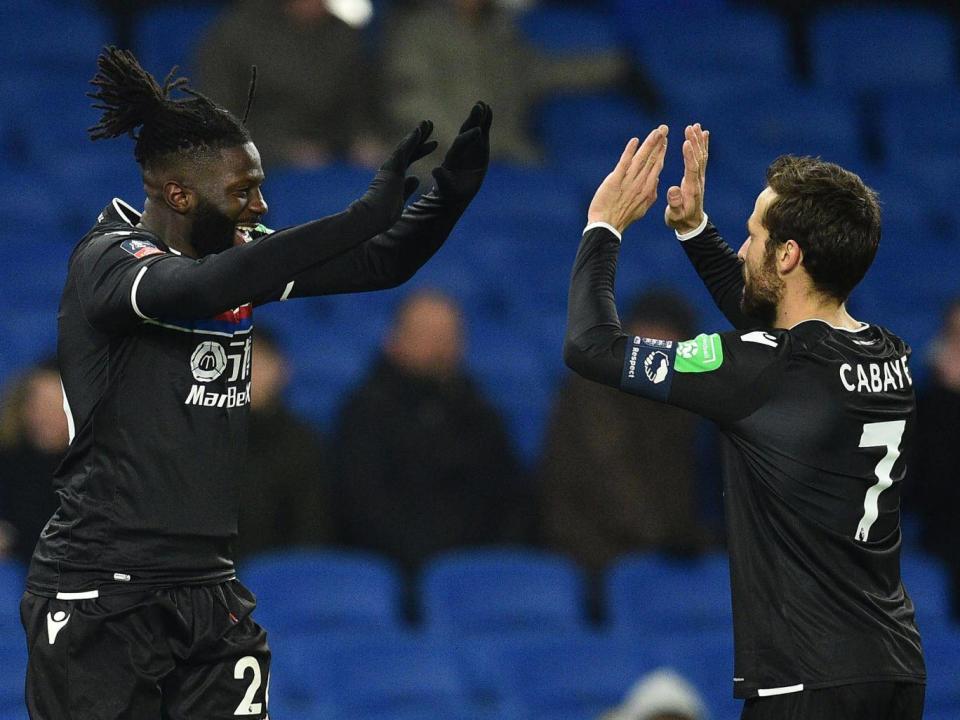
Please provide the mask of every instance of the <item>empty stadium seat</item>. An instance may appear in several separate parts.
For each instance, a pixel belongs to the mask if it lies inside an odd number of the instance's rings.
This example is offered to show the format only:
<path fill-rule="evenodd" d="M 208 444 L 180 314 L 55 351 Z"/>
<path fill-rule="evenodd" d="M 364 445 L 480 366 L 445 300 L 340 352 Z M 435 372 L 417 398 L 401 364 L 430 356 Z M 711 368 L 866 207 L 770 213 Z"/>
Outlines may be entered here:
<path fill-rule="evenodd" d="M 387 559 L 361 552 L 325 550 L 263 553 L 246 561 L 240 567 L 239 578 L 257 597 L 260 604 L 255 615 L 256 619 L 269 630 L 284 633 L 313 633 L 323 630 L 351 628 L 394 628 L 399 622 L 400 575 L 398 571 Z"/>
<path fill-rule="evenodd" d="M 955 121 L 960 114 L 960 89 L 954 86 L 933 88 L 919 87 L 909 87 L 885 92 L 880 100 L 880 110 L 877 117 L 882 145 L 887 167 L 892 170 L 897 169 L 901 161 L 913 158 L 923 159 L 940 154 L 947 148 L 960 147 L 960 128 Z"/>
<path fill-rule="evenodd" d="M 694 97 L 717 88 L 775 88 L 791 82 L 790 54 L 786 27 L 781 18 L 771 12 L 731 8 L 724 3 L 698 3 L 693 7 L 684 3 L 664 3 L 654 12 L 648 4 L 619 0 L 620 29 L 661 91 L 672 101 L 688 94 Z"/>
<path fill-rule="evenodd" d="M 653 637 L 664 634 L 695 633 L 706 630 L 730 628 L 732 621 L 728 564 L 725 555 L 715 554 L 689 559 L 681 559 L 652 554 L 624 556 L 616 561 L 607 574 L 605 582 L 607 616 L 614 630 L 638 637 Z"/>
<path fill-rule="evenodd" d="M 88 77 L 93 75 L 97 53 L 106 44 L 110 43 L 112 32 L 107 17 L 99 12 L 92 3 L 58 2 L 54 0 L 6 0 L 3 9 L 6 21 L 0 27 L 0 60 L 5 68 L 42 68 L 52 75 L 77 72 L 80 67 Z"/>
<path fill-rule="evenodd" d="M 164 78 L 174 65 L 179 67 L 178 74 L 196 78 L 195 62 L 197 49 L 199 44 L 225 3 L 207 0 L 206 2 L 181 3 L 150 7 L 138 14 L 134 32 L 137 55 L 145 68 L 159 78 Z M 215 88 L 199 88 L 206 92 L 215 93 Z M 255 28 L 250 32 L 255 35 Z"/>
<path fill-rule="evenodd" d="M 583 623 L 583 604 L 584 582 L 579 570 L 569 561 L 555 554 L 527 549 L 492 548 L 452 551 L 426 564 L 421 581 L 421 599 L 426 626 L 430 631 L 449 634 L 458 632 L 481 633 L 501 631 L 506 629 L 543 631 L 575 628 Z"/>
<path fill-rule="evenodd" d="M 813 22 L 810 33 L 810 42 L 814 79 L 817 85 L 841 94 L 853 94 L 920 87 L 946 87 L 956 82 L 956 52 L 953 30 L 947 17 L 928 9 L 878 6 L 871 7 L 825 9 Z"/>
<path fill-rule="evenodd" d="M 615 25 L 615 17 L 605 12 L 599 12 L 585 8 L 561 7 L 546 5 L 539 5 L 528 10 L 519 17 L 520 28 L 526 37 L 541 50 L 558 55 L 571 54 L 584 54 L 594 52 L 614 52 L 620 40 Z"/>
<path fill-rule="evenodd" d="M 432 639 L 407 633 L 401 634 L 387 634 L 343 648 L 335 692 L 337 704 L 346 717 L 356 717 L 363 713 L 407 712 L 418 713 L 433 711 L 436 717 L 446 717 L 464 707 L 467 701 L 466 688 L 449 646 Z"/>

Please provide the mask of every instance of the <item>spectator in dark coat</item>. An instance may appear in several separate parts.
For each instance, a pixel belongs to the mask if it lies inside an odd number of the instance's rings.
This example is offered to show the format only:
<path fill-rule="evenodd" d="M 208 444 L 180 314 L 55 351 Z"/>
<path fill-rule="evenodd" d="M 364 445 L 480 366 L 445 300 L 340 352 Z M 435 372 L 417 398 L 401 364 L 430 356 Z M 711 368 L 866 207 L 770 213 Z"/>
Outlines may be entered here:
<path fill-rule="evenodd" d="M 415 293 L 403 303 L 385 342 L 383 353 L 359 388 L 351 394 L 340 414 L 337 448 L 341 458 L 342 480 L 338 506 L 349 543 L 388 554 L 411 572 L 435 552 L 458 546 L 523 540 L 521 527 L 529 515 L 522 502 L 517 461 L 502 419 L 463 370 L 463 332 L 461 314 L 452 299 L 434 291 Z"/>
<path fill-rule="evenodd" d="M 369 54 L 358 22 L 364 20 L 336 13 L 329 0 L 241 0 L 219 17 L 203 40 L 198 53 L 199 85 L 214 99 L 241 117 L 246 107 L 252 64 L 258 67 L 256 98 L 247 123 L 255 136 L 265 166 L 289 165 L 307 168 L 325 165 L 340 159 L 367 165 L 378 164 L 384 151 L 379 129 L 377 64 Z"/>
<path fill-rule="evenodd" d="M 560 391 L 551 414 L 540 471 L 543 506 L 543 534 L 547 545 L 572 556 L 595 575 L 601 574 L 613 558 L 630 551 L 659 550 L 688 554 L 701 551 L 709 544 L 710 534 L 699 521 L 696 479 L 696 418 L 684 410 L 633 397 L 571 375 Z M 631 334 L 673 340 L 690 339 L 693 313 L 681 296 L 657 291 L 640 296 L 631 310 L 626 325 Z"/>
<path fill-rule="evenodd" d="M 0 420 L 0 557 L 9 556 L 28 564 L 41 531 L 58 506 L 52 483 L 52 477 L 69 444 L 68 428 L 58 370 L 54 361 L 50 360 L 38 365 L 12 383 L 4 399 L 2 416 Z"/>

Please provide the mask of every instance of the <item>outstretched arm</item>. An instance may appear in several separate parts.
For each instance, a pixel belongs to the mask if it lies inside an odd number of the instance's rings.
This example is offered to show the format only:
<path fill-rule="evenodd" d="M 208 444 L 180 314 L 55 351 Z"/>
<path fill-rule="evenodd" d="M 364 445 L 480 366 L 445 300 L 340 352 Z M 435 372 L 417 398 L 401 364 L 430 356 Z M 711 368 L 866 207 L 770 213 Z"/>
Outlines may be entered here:
<path fill-rule="evenodd" d="M 743 314 L 740 305 L 744 284 L 740 262 L 735 251 L 722 238 L 717 230 L 710 222 L 704 210 L 705 177 L 709 151 L 710 132 L 702 129 L 699 123 L 685 128 L 685 139 L 683 144 L 684 174 L 680 185 L 670 187 L 667 192 L 667 204 L 664 215 L 665 223 L 675 231 L 688 257 L 710 293 L 716 305 L 735 328 L 740 329 L 755 326 L 756 322 Z"/>
<path fill-rule="evenodd" d="M 246 303 L 253 298 L 265 296 L 297 274 L 337 256 L 392 227 L 401 214 L 406 197 L 416 185 L 403 177 L 409 164 L 431 151 L 437 144 L 427 141 L 432 125 L 425 121 L 405 138 L 376 175 L 366 194 L 340 213 L 256 239 L 251 242 L 197 260 L 164 251 L 155 245 L 156 236 L 136 228 L 105 233 L 84 244 L 77 258 L 81 281 L 80 303 L 90 324 L 105 332 L 120 330 L 141 321 L 167 317 L 185 320 L 209 318 Z"/>
<path fill-rule="evenodd" d="M 293 278 L 286 286 L 262 302 L 284 298 L 377 290 L 395 287 L 410 279 L 441 247 L 481 186 L 489 163 L 489 134 L 493 117 L 491 107 L 479 101 L 474 106 L 448 151 L 442 164 L 433 170 L 436 182 L 434 188 L 405 210 L 397 222 L 385 231 L 350 251 L 328 261 L 317 265 Z"/>
<path fill-rule="evenodd" d="M 662 125 L 649 134 L 641 145 L 636 137 L 629 141 L 617 165 L 598 188 L 588 212 L 588 224 L 584 232 L 572 272 L 568 301 L 568 314 L 563 356 L 567 365 L 583 377 L 614 387 L 619 387 L 626 336 L 622 330 L 615 303 L 614 284 L 619 247 L 623 231 L 633 222 L 642 217 L 656 199 L 659 174 L 662 169 L 667 145 L 667 127 Z"/>
<path fill-rule="evenodd" d="M 571 279 L 564 356 L 569 367 L 586 378 L 634 394 L 687 409 L 722 423 L 731 423 L 752 413 L 777 387 L 791 351 L 789 334 L 756 332 L 743 334 L 705 335 L 684 342 L 627 336 L 621 328 L 614 301 L 614 279 L 622 231 L 634 220 L 642 216 L 656 195 L 656 178 L 662 166 L 666 137 L 658 128 L 637 151 L 637 139 L 631 140 L 613 173 L 608 176 L 594 198 L 587 227 L 581 242 Z"/>

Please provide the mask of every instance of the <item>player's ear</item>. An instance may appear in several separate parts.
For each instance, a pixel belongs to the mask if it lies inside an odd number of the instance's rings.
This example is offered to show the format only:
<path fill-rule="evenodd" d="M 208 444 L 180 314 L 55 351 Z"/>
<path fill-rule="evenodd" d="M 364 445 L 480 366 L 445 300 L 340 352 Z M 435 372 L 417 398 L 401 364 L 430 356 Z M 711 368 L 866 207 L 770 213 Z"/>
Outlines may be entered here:
<path fill-rule="evenodd" d="M 781 245 L 777 252 L 778 256 L 778 263 L 781 273 L 784 274 L 791 272 L 802 264 L 803 256 L 802 250 L 797 242 L 793 239 L 789 239 Z"/>
<path fill-rule="evenodd" d="M 196 195 L 194 191 L 182 185 L 178 182 L 174 180 L 169 180 L 164 183 L 163 190 L 163 198 L 168 207 L 178 214 L 186 214 L 192 210 L 196 203 Z"/>

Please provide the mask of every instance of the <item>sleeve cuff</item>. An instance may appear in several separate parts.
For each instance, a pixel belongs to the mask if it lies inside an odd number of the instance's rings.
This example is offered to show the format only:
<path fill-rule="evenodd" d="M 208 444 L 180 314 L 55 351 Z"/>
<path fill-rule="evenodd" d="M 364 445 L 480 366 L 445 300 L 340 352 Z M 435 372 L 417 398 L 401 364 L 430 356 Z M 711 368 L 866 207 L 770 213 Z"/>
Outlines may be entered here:
<path fill-rule="evenodd" d="M 691 231 L 682 234 L 675 231 L 677 239 L 683 242 L 700 234 L 705 230 L 709 220 L 708 216 L 705 212 L 702 220 L 698 227 Z"/>
<path fill-rule="evenodd" d="M 589 224 L 584 228 L 583 233 L 584 234 L 593 229 L 602 228 L 609 230 L 622 244 L 622 234 L 612 226 L 604 222 L 594 222 Z"/>

